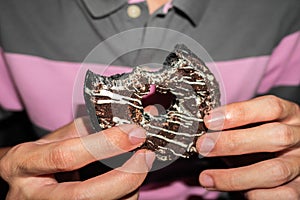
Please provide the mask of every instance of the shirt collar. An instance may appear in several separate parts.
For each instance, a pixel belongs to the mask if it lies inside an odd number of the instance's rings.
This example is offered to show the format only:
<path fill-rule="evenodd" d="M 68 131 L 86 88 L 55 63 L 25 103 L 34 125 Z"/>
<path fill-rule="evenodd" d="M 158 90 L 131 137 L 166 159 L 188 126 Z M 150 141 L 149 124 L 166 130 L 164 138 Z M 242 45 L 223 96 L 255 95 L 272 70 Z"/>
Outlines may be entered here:
<path fill-rule="evenodd" d="M 202 17 L 204 12 L 206 9 L 209 2 L 209 0 L 173 0 L 172 4 L 174 5 L 172 6 L 183 12 L 191 21 L 194 25 L 198 25 Z"/>
<path fill-rule="evenodd" d="M 91 15 L 95 18 L 100 18 L 110 14 L 111 13 L 117 10 L 125 4 L 127 3 L 127 0 L 82 0 L 83 3 L 86 7 Z"/>
<path fill-rule="evenodd" d="M 191 21 L 194 25 L 198 25 L 199 21 L 200 21 L 205 10 L 208 4 L 209 0 L 173 0 L 172 3 L 173 6 L 183 12 Z M 117 10 L 129 1 L 127 0 L 82 0 L 82 1 L 88 10 L 91 15 L 95 18 L 100 18 L 110 14 L 111 13 Z"/>

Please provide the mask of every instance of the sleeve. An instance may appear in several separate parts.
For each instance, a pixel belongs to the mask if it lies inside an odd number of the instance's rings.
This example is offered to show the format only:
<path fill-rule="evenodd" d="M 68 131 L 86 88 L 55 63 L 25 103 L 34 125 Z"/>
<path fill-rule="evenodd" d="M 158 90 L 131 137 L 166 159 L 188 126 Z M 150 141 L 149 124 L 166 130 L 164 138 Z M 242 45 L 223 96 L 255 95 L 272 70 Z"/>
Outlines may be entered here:
<path fill-rule="evenodd" d="M 3 52 L 0 48 L 0 147 L 13 146 L 20 143 L 37 139 L 31 122 L 26 113 L 23 109 L 22 103 L 20 99 L 12 78 L 11 77 L 5 61 L 5 57 Z M 0 200 L 2 195 L 0 191 Z M 0 187 L 1 185 L 1 178 L 0 180 Z"/>
<path fill-rule="evenodd" d="M 263 78 L 257 91 L 258 95 L 272 94 L 285 99 L 296 102 L 300 105 L 300 3 L 297 3 L 297 7 L 290 12 L 291 15 L 294 11 L 293 18 L 290 18 L 289 23 L 285 20 L 285 24 L 290 24 L 287 29 L 285 36 L 281 40 L 279 44 L 275 47 L 271 55 Z"/>
<path fill-rule="evenodd" d="M 23 110 L 23 107 L 17 91 L 15 86 L 11 75 L 9 71 L 7 63 L 5 59 L 5 54 L 3 50 L 0 45 L 0 107 L 7 110 L 18 111 Z"/>
<path fill-rule="evenodd" d="M 258 95 L 268 94 L 272 94 L 288 100 L 296 102 L 300 105 L 300 31 L 299 31 L 284 38 L 278 46 L 273 52 L 270 58 L 264 78 L 261 83 L 258 89 Z"/>

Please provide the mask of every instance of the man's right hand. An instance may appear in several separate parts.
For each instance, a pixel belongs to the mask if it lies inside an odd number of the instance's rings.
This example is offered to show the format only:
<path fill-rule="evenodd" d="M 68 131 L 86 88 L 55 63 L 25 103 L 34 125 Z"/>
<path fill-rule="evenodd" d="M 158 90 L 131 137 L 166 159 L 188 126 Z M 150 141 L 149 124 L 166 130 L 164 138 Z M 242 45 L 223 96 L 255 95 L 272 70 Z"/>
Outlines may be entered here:
<path fill-rule="evenodd" d="M 145 141 L 145 130 L 135 125 L 123 125 L 105 130 L 95 134 L 88 135 L 87 131 L 83 129 L 79 131 L 81 135 L 79 136 L 74 122 L 64 127 L 37 141 L 20 144 L 10 149 L 0 160 L 0 173 L 2 178 L 7 181 L 10 187 L 7 199 L 119 199 L 135 191 L 142 183 L 151 167 L 155 157 L 154 153 L 144 150 L 140 150 L 133 154 L 131 158 L 120 167 L 104 174 L 84 181 L 64 182 L 59 183 L 55 178 L 55 173 L 62 172 L 73 171 L 95 161 L 111 157 L 134 149 L 140 146 Z M 76 119 L 76 125 L 83 124 L 83 118 Z"/>

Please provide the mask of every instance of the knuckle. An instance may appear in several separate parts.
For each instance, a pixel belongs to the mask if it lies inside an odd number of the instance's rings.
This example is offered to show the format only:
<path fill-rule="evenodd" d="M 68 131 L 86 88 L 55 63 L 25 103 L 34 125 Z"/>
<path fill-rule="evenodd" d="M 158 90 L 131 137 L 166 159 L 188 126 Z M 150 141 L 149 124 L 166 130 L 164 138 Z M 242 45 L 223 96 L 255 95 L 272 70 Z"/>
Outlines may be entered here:
<path fill-rule="evenodd" d="M 72 165 L 70 165 L 74 160 L 74 156 L 71 151 L 67 150 L 65 149 L 67 148 L 63 148 L 64 144 L 64 142 L 59 142 L 61 143 L 56 144 L 51 150 L 48 162 L 49 162 L 50 166 L 53 166 L 54 169 L 58 171 L 71 171 L 73 170 Z"/>
<path fill-rule="evenodd" d="M 7 181 L 7 180 L 10 175 L 10 166 L 9 168 L 10 163 L 7 161 L 6 157 L 3 157 L 0 161 L 0 175 L 3 179 Z"/>
<path fill-rule="evenodd" d="M 247 113 L 245 109 L 243 104 L 239 104 L 239 103 L 235 105 L 235 109 L 232 111 L 228 109 L 228 110 L 226 114 L 226 119 L 230 120 L 233 119 L 242 119 L 242 120 L 246 118 L 247 114 Z"/>
<path fill-rule="evenodd" d="M 277 135 L 276 141 L 278 146 L 283 149 L 286 148 L 293 146 L 295 143 L 295 138 L 294 134 L 291 130 L 290 127 L 284 124 L 277 122 L 276 121 L 273 125 L 273 127 L 275 135 Z"/>
<path fill-rule="evenodd" d="M 279 98 L 273 95 L 270 95 L 266 98 L 268 102 L 267 103 L 271 109 L 270 109 L 273 113 L 275 119 L 280 117 L 282 114 L 284 110 L 284 106 L 283 101 Z"/>
<path fill-rule="evenodd" d="M 16 155 L 20 156 L 21 155 L 27 152 L 26 151 L 27 147 L 31 144 L 29 143 L 21 143 L 23 144 L 19 144 L 11 148 L 7 154 L 9 157 Z"/>
<path fill-rule="evenodd" d="M 277 185 L 285 183 L 289 181 L 292 175 L 292 172 L 285 162 L 284 162 L 280 160 L 274 160 L 272 163 L 271 168 L 272 176 L 273 174 L 274 183 Z"/>
<path fill-rule="evenodd" d="M 24 154 L 25 152 L 26 154 L 26 148 L 31 144 L 29 143 L 22 143 L 11 148 L 0 160 L 0 176 L 6 181 L 11 178 L 11 177 L 16 175 L 18 170 L 22 170 L 25 166 L 26 162 L 25 161 L 27 160 L 22 159 Z M 13 159 L 17 157 L 19 159 Z"/>
<path fill-rule="evenodd" d="M 300 116 L 300 106 L 297 104 L 293 102 L 292 103 L 292 111 L 294 111 L 295 115 L 293 116 Z M 296 123 L 299 124 L 300 124 L 300 118 L 298 117 L 296 117 Z"/>
<path fill-rule="evenodd" d="M 295 114 L 300 114 L 300 106 L 297 104 L 293 102 L 292 103 L 294 108 L 292 109 L 297 113 Z"/>
<path fill-rule="evenodd" d="M 240 141 L 236 135 L 237 134 L 233 134 L 229 133 L 230 134 L 223 134 L 226 139 L 227 137 L 227 140 L 224 140 L 226 141 L 221 143 L 226 144 L 226 148 L 225 146 L 223 150 L 222 148 L 222 151 L 227 152 L 235 152 L 237 151 L 239 147 Z"/>

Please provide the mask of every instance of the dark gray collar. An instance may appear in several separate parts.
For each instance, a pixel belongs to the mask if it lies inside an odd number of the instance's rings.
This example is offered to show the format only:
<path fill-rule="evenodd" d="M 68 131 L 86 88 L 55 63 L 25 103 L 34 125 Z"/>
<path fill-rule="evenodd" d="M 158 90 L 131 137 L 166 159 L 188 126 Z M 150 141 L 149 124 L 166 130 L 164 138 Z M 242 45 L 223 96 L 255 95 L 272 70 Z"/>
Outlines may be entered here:
<path fill-rule="evenodd" d="M 99 18 L 104 17 L 117 10 L 125 4 L 127 3 L 127 0 L 82 0 L 82 1 L 88 10 L 91 15 L 95 18 Z"/>
<path fill-rule="evenodd" d="M 191 21 L 194 25 L 198 25 L 206 9 L 209 2 L 209 0 L 173 0 L 173 7 L 178 9 L 184 13 Z"/>
<path fill-rule="evenodd" d="M 173 0 L 173 7 L 179 10 L 185 14 L 191 21 L 194 25 L 198 24 L 206 8 L 209 1 L 210 0 Z M 127 3 L 127 0 L 82 0 L 82 1 L 88 10 L 91 15 L 95 18 L 99 18 L 104 17 L 117 10 Z"/>

